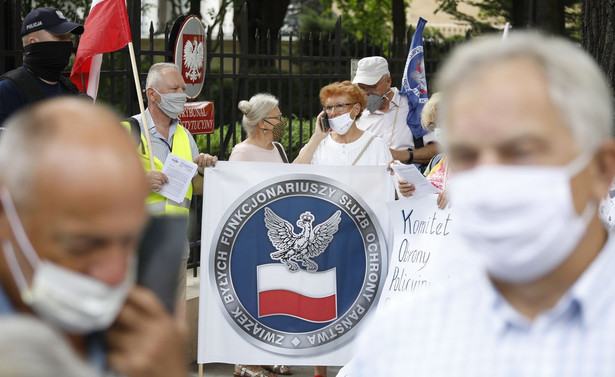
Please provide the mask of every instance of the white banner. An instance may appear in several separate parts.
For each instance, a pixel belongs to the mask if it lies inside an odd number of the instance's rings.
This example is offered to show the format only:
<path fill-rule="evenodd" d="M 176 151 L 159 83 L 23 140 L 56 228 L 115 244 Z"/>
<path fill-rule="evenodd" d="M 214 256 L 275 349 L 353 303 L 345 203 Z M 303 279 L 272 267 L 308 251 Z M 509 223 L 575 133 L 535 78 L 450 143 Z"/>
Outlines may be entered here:
<path fill-rule="evenodd" d="M 402 298 L 407 300 L 410 295 L 428 292 L 436 287 L 451 283 L 465 274 L 476 274 L 478 262 L 465 245 L 455 234 L 455 213 L 450 208 L 438 209 L 436 201 L 439 194 L 430 194 L 418 198 L 410 197 L 387 203 L 390 227 L 393 233 L 391 246 L 389 252 L 389 263 L 388 272 L 378 306 L 379 311 L 394 302 L 399 302 Z M 350 362 L 338 372 L 338 377 L 352 377 L 354 373 L 354 363 Z M 411 321 L 413 318 L 400 318 L 399 321 Z"/>
<path fill-rule="evenodd" d="M 273 364 L 296 365 L 344 365 L 351 357 L 352 343 L 367 314 L 374 310 L 386 273 L 387 260 L 386 243 L 387 215 L 385 203 L 393 199 L 394 187 L 385 166 L 338 167 L 242 162 L 218 162 L 215 167 L 206 169 L 204 189 L 200 293 L 198 363 L 219 362 L 264 365 Z"/>
<path fill-rule="evenodd" d="M 476 261 L 459 240 L 456 239 L 454 213 L 449 207 L 440 210 L 437 206 L 437 194 L 432 194 L 417 198 L 411 197 L 388 203 L 389 223 L 393 233 L 393 240 L 390 250 L 388 273 L 380 301 L 379 308 L 386 307 L 391 301 L 407 295 L 426 291 L 443 284 L 465 272 L 471 272 L 476 265 Z"/>

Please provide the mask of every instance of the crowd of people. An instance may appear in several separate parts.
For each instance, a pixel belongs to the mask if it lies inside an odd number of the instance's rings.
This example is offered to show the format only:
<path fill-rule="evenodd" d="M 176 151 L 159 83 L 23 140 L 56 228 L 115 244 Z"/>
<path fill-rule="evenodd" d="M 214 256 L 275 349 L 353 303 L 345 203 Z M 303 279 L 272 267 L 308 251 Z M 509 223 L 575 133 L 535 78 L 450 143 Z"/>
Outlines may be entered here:
<path fill-rule="evenodd" d="M 392 84 L 387 59 L 377 56 L 360 59 L 354 80 L 330 83 L 320 90 L 321 111 L 317 116 L 313 135 L 291 162 L 280 142 L 289 123 L 273 94 L 259 93 L 238 104 L 247 138 L 235 146 L 228 160 L 324 165 L 381 165 L 385 170 L 393 161 L 426 166 L 425 176 L 439 191 L 438 206 L 457 208 L 456 229 L 460 241 L 482 260 L 481 271 L 454 285 L 404 299 L 380 312 L 364 330 L 346 373 L 352 376 L 409 375 L 416 376 L 615 376 L 615 299 L 611 267 L 615 267 L 615 243 L 600 218 L 599 204 L 609 193 L 615 174 L 615 143 L 613 139 L 613 95 L 601 70 L 589 55 L 568 41 L 529 32 L 515 32 L 507 39 L 488 37 L 459 46 L 438 73 L 437 90 L 424 107 L 419 138 L 406 124 L 409 103 Z M 68 65 L 73 36 L 83 33 L 83 26 L 69 21 L 55 8 L 37 8 L 25 17 L 21 33 L 25 53 L 24 65 L 0 77 L 0 167 L 0 375 L 17 377 L 46 374 L 67 376 L 122 375 L 129 377 L 182 376 L 187 374 L 185 295 L 188 238 L 176 246 L 181 259 L 175 312 L 169 312 L 151 290 L 135 284 L 135 251 L 149 216 L 159 214 L 188 216 L 192 197 L 203 192 L 205 169 L 216 165 L 217 157 L 200 153 L 194 140 L 178 119 L 186 103 L 185 84 L 178 67 L 168 62 L 151 65 L 146 81 L 147 110 L 122 123 L 111 108 L 74 96 L 79 94 L 59 73 Z M 198 165 L 183 201 L 173 201 L 158 193 L 170 179 L 161 170 L 169 153 Z M 293 374 L 289 365 L 234 365 L 234 376 L 272 377 Z M 392 177 L 401 196 L 413 196 L 414 183 Z M 326 366 L 315 366 L 314 376 L 327 376 Z M 130 138 L 130 122 L 138 125 L 137 138 Z"/>

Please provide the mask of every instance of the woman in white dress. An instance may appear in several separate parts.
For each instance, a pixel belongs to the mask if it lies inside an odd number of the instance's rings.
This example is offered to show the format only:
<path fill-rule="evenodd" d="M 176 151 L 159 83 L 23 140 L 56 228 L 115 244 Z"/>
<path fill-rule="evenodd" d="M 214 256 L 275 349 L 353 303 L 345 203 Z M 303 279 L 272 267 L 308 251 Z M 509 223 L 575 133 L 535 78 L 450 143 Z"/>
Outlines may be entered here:
<path fill-rule="evenodd" d="M 384 140 L 369 131 L 360 130 L 356 125 L 356 120 L 359 119 L 366 105 L 366 96 L 360 88 L 349 81 L 333 83 L 322 88 L 319 95 L 323 110 L 318 116 L 314 134 L 300 152 L 294 163 L 300 163 L 320 165 L 388 165 L 393 159 L 387 144 Z M 400 193 L 405 196 L 410 196 L 414 190 L 414 186 L 404 181 L 399 181 L 398 186 Z M 327 377 L 327 366 L 314 366 L 314 377 Z"/>
<path fill-rule="evenodd" d="M 363 91 L 349 81 L 333 83 L 322 88 L 320 92 L 320 99 L 324 110 L 317 116 L 317 126 L 314 133 L 297 158 L 294 163 L 309 163 L 319 165 L 387 165 L 392 159 L 389 149 L 384 141 L 370 132 L 361 130 L 356 127 L 356 121 L 361 115 L 366 105 L 366 97 Z"/>

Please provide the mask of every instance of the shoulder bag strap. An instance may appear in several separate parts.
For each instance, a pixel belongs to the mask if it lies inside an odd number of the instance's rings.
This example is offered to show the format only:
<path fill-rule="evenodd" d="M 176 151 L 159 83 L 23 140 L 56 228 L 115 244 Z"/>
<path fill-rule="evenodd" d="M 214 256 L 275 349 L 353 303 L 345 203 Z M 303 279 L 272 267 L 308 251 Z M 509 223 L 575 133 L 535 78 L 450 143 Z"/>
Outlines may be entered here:
<path fill-rule="evenodd" d="M 274 147 L 275 146 L 279 153 L 284 163 L 288 163 L 289 162 L 285 152 L 282 145 L 281 144 L 277 142 L 273 142 Z"/>
<path fill-rule="evenodd" d="M 372 135 L 372 136 L 365 145 L 356 158 L 351 165 L 354 166 L 360 159 L 375 137 L 376 137 L 376 135 Z"/>

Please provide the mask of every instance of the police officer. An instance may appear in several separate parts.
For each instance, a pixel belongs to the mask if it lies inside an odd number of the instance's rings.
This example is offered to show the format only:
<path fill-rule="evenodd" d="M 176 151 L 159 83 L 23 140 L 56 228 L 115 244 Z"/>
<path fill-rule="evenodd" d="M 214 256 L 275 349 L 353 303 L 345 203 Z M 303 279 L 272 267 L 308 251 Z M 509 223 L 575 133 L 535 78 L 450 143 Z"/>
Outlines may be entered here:
<path fill-rule="evenodd" d="M 81 35 L 84 31 L 83 25 L 68 21 L 62 12 L 52 7 L 35 8 L 24 19 L 21 30 L 22 41 L 24 48 L 24 58 L 23 65 L 0 76 L 0 125 L 14 112 L 28 104 L 47 98 L 62 95 L 79 93 L 77 87 L 69 80 L 59 74 L 67 67 L 73 49 L 72 34 Z"/>

